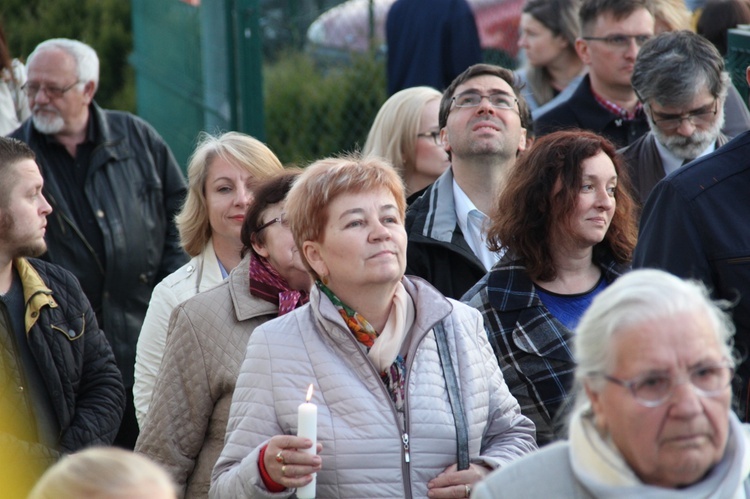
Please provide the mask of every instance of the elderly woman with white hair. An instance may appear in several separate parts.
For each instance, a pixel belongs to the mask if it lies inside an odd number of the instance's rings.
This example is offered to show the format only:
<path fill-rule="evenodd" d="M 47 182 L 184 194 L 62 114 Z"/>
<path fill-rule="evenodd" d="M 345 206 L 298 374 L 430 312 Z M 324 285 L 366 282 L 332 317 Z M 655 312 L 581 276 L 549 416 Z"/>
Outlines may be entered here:
<path fill-rule="evenodd" d="M 144 424 L 165 347 L 170 316 L 177 305 L 200 292 L 210 289 L 221 283 L 239 263 L 243 246 L 240 235 L 246 212 L 253 199 L 253 187 L 284 170 L 276 155 L 265 144 L 250 136 L 236 132 L 228 132 L 218 136 L 202 133 L 189 161 L 188 170 L 188 193 L 183 208 L 176 218 L 182 247 L 192 257 L 190 261 L 164 279 L 154 288 L 137 343 L 133 391 L 136 414 L 140 428 Z"/>
<path fill-rule="evenodd" d="M 734 329 L 721 303 L 712 302 L 702 284 L 683 280 L 659 270 L 638 270 L 625 275 L 596 298 L 578 326 L 576 340 L 578 398 L 569 425 L 569 441 L 557 443 L 492 475 L 476 487 L 474 498 L 535 497 L 631 497 L 666 498 L 689 497 L 731 498 L 750 497 L 750 427 L 741 423 L 731 410 L 731 385 L 735 363 L 731 346 Z"/>

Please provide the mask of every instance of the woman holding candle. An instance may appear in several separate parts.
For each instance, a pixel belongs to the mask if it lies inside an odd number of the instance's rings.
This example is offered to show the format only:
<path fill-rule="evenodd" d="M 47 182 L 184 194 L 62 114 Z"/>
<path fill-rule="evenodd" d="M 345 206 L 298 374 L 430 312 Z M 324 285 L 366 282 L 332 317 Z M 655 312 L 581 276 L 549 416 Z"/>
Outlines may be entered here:
<path fill-rule="evenodd" d="M 305 303 L 312 282 L 301 260 L 284 215 L 284 199 L 298 172 L 286 171 L 256 187 L 256 197 L 246 214 L 241 233 L 247 254 L 223 283 L 188 300 L 177 307 L 173 315 L 163 360 L 155 386 L 152 405 L 144 421 L 135 449 L 161 464 L 169 471 L 178 487 L 179 497 L 204 498 L 208 495 L 210 474 L 223 445 L 230 403 L 248 339 L 256 327 Z"/>
<path fill-rule="evenodd" d="M 225 446 L 213 472 L 211 497 L 265 497 L 274 492 L 288 498 L 317 475 L 317 497 L 469 497 L 472 484 L 493 469 L 535 449 L 533 425 L 521 412 L 504 381 L 485 334 L 480 315 L 469 307 L 446 298 L 421 279 L 404 277 L 406 236 L 403 224 L 405 203 L 402 181 L 391 165 L 381 159 L 346 157 L 320 160 L 306 169 L 289 193 L 286 209 L 294 239 L 315 282 L 309 305 L 259 327 L 251 337 L 232 402 Z M 303 452 L 313 447 L 311 439 L 298 437 L 298 407 L 310 382 L 315 390 L 311 402 L 317 405 L 317 456 Z M 457 463 L 463 461 L 465 449 L 466 468 L 458 469 Z"/>

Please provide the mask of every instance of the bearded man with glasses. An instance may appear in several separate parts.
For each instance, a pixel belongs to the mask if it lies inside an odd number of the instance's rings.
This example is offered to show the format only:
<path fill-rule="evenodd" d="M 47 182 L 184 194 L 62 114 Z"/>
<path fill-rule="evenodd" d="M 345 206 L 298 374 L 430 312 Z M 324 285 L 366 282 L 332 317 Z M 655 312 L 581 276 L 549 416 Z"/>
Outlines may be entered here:
<path fill-rule="evenodd" d="M 580 6 L 579 15 L 582 34 L 576 41 L 576 49 L 580 58 L 588 68 L 588 73 L 568 99 L 535 118 L 535 132 L 538 137 L 560 129 L 580 128 L 592 131 L 605 137 L 620 148 L 632 143 L 648 131 L 647 121 L 630 81 L 635 61 L 641 47 L 654 33 L 653 8 L 649 0 L 584 0 Z"/>
<path fill-rule="evenodd" d="M 35 153 L 45 183 L 44 194 L 54 210 L 48 221 L 46 237 L 48 251 L 43 258 L 72 272 L 78 279 L 114 352 L 127 391 L 127 407 L 115 445 L 133 448 L 138 432 L 132 397 L 136 343 L 154 286 L 188 260 L 180 245 L 174 219 L 182 204 L 186 190 L 184 178 L 168 146 L 150 125 L 129 113 L 101 109 L 94 100 L 99 81 L 99 59 L 93 48 L 77 40 L 51 39 L 38 45 L 27 59 L 28 78 L 24 87 L 32 114 L 11 136 L 28 144 Z"/>
<path fill-rule="evenodd" d="M 747 221 L 750 207 L 750 132 L 745 132 L 713 152 L 700 157 L 669 175 L 656 184 L 646 202 L 641 219 L 639 237 L 633 260 L 633 267 L 660 268 L 676 275 L 701 280 L 711 292 L 713 297 L 731 302 L 732 321 L 735 327 L 734 342 L 742 360 L 737 367 L 739 382 L 735 385 L 738 414 L 743 421 L 749 421 L 748 397 L 750 393 L 750 363 L 747 356 L 750 351 L 750 226 Z M 676 109 L 673 116 L 654 115 L 658 127 L 658 120 L 666 118 L 675 121 L 666 123 L 672 127 L 679 119 L 680 127 L 695 127 L 703 120 L 710 117 L 711 105 L 718 105 L 717 114 L 721 112 L 721 105 L 712 103 L 713 97 L 709 94 L 698 93 L 705 101 L 696 100 L 684 109 Z M 697 57 L 692 49 L 689 53 L 691 58 Z M 750 85 L 750 66 L 746 76 Z"/>
<path fill-rule="evenodd" d="M 632 84 L 645 109 L 650 131 L 634 143 L 621 151 L 628 165 L 632 183 L 637 197 L 644 203 L 656 183 L 663 178 L 694 159 L 714 151 L 729 140 L 721 131 L 724 121 L 724 105 L 728 88 L 731 84 L 729 75 L 725 70 L 723 58 L 713 45 L 701 36 L 687 31 L 660 34 L 645 44 L 637 58 L 632 78 Z"/>
<path fill-rule="evenodd" d="M 455 79 L 443 94 L 440 105 L 439 120 L 441 144 L 450 157 L 451 165 L 410 207 L 407 213 L 405 226 L 408 236 L 406 273 L 421 276 L 446 296 L 458 299 L 498 261 L 502 254 L 489 251 L 486 242 L 486 223 L 490 208 L 503 185 L 506 173 L 514 165 L 517 155 L 526 149 L 527 135 L 531 120 L 529 109 L 515 84 L 515 77 L 512 71 L 494 65 L 478 64 L 470 67 Z"/>

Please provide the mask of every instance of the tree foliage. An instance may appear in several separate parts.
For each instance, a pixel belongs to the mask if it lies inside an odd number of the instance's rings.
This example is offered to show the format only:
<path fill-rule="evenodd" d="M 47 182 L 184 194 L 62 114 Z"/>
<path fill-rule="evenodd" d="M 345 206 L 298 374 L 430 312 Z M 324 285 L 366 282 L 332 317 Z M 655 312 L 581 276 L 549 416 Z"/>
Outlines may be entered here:
<path fill-rule="evenodd" d="M 24 61 L 37 44 L 47 39 L 60 37 L 78 39 L 90 45 L 97 51 L 100 61 L 100 84 L 96 99 L 103 107 L 135 111 L 134 75 L 132 68 L 126 61 L 132 49 L 131 20 L 131 5 L 129 0 L 1 0 L 0 13 L 12 55 Z"/>

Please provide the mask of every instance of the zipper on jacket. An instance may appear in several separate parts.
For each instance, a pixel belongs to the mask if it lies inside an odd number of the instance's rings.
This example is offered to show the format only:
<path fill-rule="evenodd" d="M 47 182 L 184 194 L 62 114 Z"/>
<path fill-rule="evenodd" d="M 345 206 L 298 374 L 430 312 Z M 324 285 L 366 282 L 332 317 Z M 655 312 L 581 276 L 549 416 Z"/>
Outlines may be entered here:
<path fill-rule="evenodd" d="M 408 433 L 404 432 L 402 435 L 402 439 L 404 451 L 404 459 L 405 463 L 410 463 L 409 439 L 409 437 Z"/>

